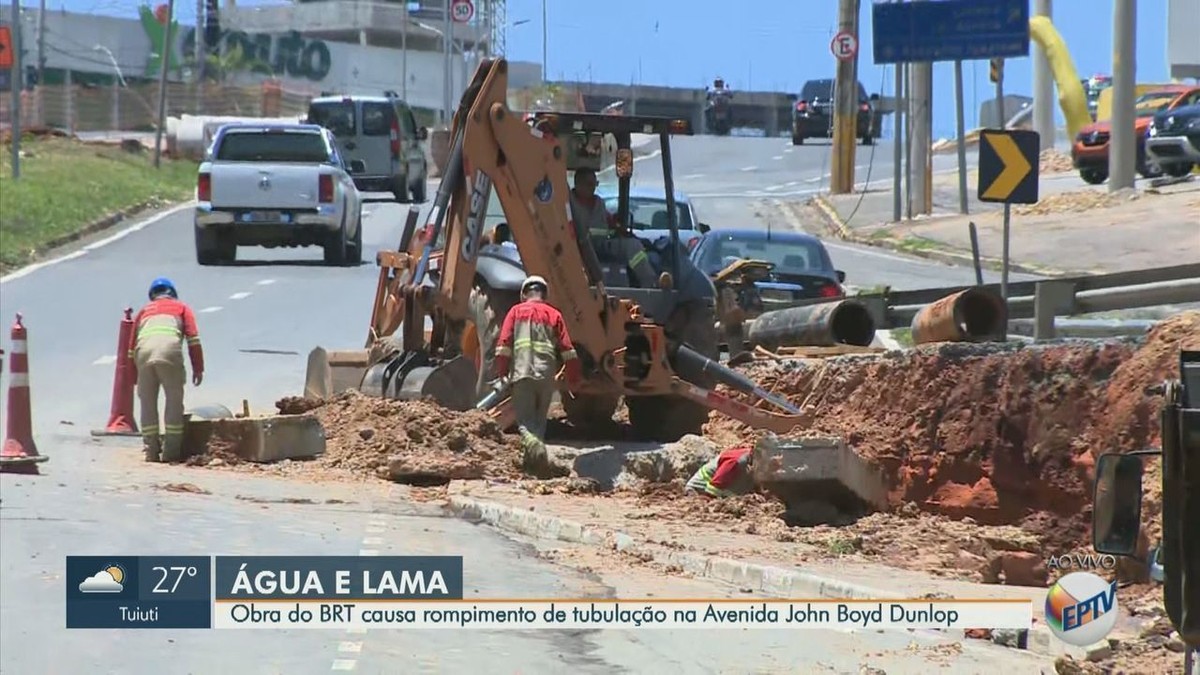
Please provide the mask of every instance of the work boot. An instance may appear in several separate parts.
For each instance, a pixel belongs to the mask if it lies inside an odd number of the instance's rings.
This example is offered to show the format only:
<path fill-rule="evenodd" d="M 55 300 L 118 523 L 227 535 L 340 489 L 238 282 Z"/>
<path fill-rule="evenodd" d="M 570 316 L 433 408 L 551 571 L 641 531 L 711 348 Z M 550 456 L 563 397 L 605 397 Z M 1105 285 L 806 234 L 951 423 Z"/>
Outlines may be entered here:
<path fill-rule="evenodd" d="M 548 472 L 549 466 L 548 452 L 544 444 L 533 434 L 523 427 L 520 430 L 522 453 L 522 468 L 524 472 L 538 478 L 544 478 Z"/>
<path fill-rule="evenodd" d="M 162 453 L 162 462 L 174 464 L 182 461 L 182 435 L 168 435 L 166 437 Z"/>
<path fill-rule="evenodd" d="M 162 450 L 160 440 L 157 437 L 153 438 L 143 438 L 143 449 L 145 461 L 155 463 L 160 462 Z"/>

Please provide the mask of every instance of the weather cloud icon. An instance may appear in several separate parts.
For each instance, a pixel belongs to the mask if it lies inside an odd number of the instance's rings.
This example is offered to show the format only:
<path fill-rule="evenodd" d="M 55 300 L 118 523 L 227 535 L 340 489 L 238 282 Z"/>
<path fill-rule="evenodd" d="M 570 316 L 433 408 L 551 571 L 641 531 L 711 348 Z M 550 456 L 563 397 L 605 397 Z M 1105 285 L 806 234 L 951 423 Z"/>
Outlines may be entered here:
<path fill-rule="evenodd" d="M 124 571 L 119 565 L 110 565 L 89 577 L 79 584 L 79 590 L 84 593 L 120 593 L 123 589 Z"/>

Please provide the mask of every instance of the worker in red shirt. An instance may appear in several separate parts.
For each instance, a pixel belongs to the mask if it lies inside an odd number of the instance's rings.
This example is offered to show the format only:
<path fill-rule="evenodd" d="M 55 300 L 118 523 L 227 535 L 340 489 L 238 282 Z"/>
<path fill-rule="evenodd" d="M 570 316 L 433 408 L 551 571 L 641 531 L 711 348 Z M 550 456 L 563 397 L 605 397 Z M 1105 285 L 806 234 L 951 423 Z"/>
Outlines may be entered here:
<path fill-rule="evenodd" d="M 686 483 L 685 490 L 708 496 L 721 498 L 746 494 L 755 489 L 755 483 L 750 471 L 752 460 L 752 451 L 750 447 L 736 447 L 725 450 L 702 466 Z"/>
<path fill-rule="evenodd" d="M 544 440 L 549 406 L 556 387 L 556 378 L 561 363 L 569 388 L 575 388 L 582 382 L 582 369 L 561 313 L 546 301 L 548 288 L 544 278 L 534 275 L 527 278 L 521 286 L 522 302 L 510 309 L 503 322 L 496 349 L 495 368 L 497 377 L 506 378 L 511 388 L 511 398 L 518 422 L 523 452 L 523 466 L 530 474 L 543 475 L 550 467 Z"/>
<path fill-rule="evenodd" d="M 177 462 L 181 460 L 184 425 L 184 391 L 186 376 L 183 360 L 182 344 L 186 341 L 192 370 L 192 382 L 196 387 L 202 383 L 204 368 L 204 358 L 195 318 L 190 306 L 178 300 L 177 289 L 170 280 L 159 277 L 152 282 L 149 291 L 150 302 L 139 311 L 135 320 L 135 329 L 129 347 L 129 354 L 136 367 L 135 375 L 139 400 L 144 453 L 147 461 Z M 158 409 L 158 395 L 160 386 L 165 394 L 164 433 L 160 436 Z"/>

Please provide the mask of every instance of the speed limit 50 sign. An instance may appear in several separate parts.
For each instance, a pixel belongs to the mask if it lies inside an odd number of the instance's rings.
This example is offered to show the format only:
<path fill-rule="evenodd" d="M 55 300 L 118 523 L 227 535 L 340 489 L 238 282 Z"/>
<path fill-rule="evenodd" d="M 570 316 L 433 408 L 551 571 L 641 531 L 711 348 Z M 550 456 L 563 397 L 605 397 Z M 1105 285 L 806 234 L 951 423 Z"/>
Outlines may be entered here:
<path fill-rule="evenodd" d="M 475 12 L 475 8 L 472 0 L 453 0 L 451 7 L 451 15 L 453 20 L 458 23 L 468 23 L 474 16 Z"/>

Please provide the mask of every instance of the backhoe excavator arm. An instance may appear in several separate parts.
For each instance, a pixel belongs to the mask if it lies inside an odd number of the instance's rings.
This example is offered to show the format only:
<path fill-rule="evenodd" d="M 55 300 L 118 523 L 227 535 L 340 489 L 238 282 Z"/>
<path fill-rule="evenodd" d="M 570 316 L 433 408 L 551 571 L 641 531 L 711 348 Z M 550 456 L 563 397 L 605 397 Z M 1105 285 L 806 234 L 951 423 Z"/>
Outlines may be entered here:
<path fill-rule="evenodd" d="M 464 173 L 472 178 L 473 188 L 468 196 L 465 179 L 457 192 L 457 199 L 469 204 L 466 228 L 452 226 L 447 235 L 442 288 L 443 306 L 451 316 L 466 312 L 465 304 L 472 285 L 487 198 L 483 185 L 495 190 L 527 274 L 545 277 L 549 285 L 549 301 L 561 312 L 577 350 L 586 350 L 594 360 L 600 357 L 610 342 L 602 315 L 606 310 L 606 298 L 591 286 L 569 211 L 566 156 L 556 137 L 532 129 L 507 107 L 507 61 L 498 60 L 482 65 L 476 76 L 480 84 L 464 123 L 462 152 Z"/>

